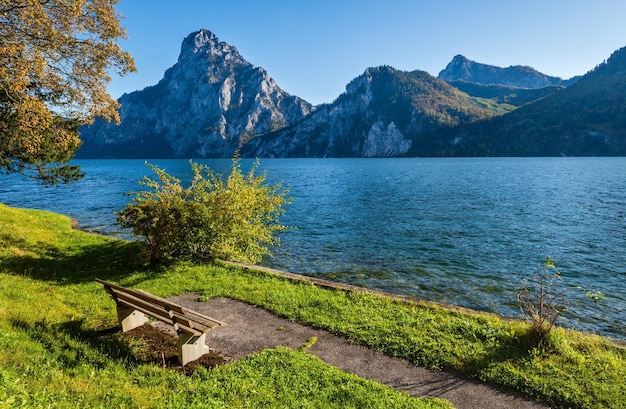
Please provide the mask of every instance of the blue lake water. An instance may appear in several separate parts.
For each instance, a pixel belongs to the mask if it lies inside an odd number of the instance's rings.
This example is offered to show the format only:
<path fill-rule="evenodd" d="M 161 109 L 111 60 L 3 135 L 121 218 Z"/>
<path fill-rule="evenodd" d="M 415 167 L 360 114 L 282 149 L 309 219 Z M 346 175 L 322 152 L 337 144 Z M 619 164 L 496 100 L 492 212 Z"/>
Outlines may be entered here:
<path fill-rule="evenodd" d="M 266 266 L 371 288 L 513 316 L 520 316 L 512 289 L 522 278 L 534 273 L 548 256 L 554 258 L 563 277 L 557 284 L 568 289 L 570 305 L 559 324 L 626 339 L 626 158 L 497 158 L 429 159 L 261 159 L 261 170 L 267 170 L 269 183 L 280 183 L 289 188 L 292 201 L 281 221 L 293 228 L 281 235 L 282 247 L 275 249 L 273 257 L 264 261 Z M 78 183 L 57 188 L 43 188 L 23 177 L 0 175 L 0 201 L 13 206 L 44 209 L 65 214 L 78 219 L 81 228 L 108 234 L 125 234 L 116 228 L 114 211 L 121 209 L 131 198 L 124 193 L 141 189 L 137 182 L 149 171 L 142 160 L 76 160 L 88 176 Z M 153 164 L 184 180 L 192 175 L 187 160 L 150 160 Z M 231 164 L 229 160 L 202 160 L 219 173 L 228 173 Z M 584 295 L 586 290 L 603 292 L 607 297 L 596 305 Z M 252 162 L 243 160 L 244 170 Z"/>

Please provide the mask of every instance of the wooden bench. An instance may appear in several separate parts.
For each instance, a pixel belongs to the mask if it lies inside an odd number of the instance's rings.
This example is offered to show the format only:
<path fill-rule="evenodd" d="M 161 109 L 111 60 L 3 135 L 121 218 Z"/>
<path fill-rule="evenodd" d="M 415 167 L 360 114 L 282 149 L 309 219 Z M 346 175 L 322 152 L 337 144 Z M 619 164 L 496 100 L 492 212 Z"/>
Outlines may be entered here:
<path fill-rule="evenodd" d="M 226 324 L 217 320 L 183 307 L 179 305 L 141 290 L 133 290 L 96 278 L 96 281 L 103 285 L 105 290 L 116 301 L 118 319 L 124 332 L 128 331 L 144 324 L 152 317 L 173 326 L 178 335 L 178 358 L 182 365 L 197 359 L 209 352 L 209 348 L 206 344 L 206 334 L 213 329 Z"/>

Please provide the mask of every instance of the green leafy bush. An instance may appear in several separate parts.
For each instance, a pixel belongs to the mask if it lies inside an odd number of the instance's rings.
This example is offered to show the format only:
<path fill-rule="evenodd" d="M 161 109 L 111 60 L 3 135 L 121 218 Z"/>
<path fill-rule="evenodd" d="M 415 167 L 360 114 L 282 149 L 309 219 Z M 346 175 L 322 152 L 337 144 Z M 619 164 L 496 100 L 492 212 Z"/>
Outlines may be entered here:
<path fill-rule="evenodd" d="M 157 176 L 157 180 L 146 177 L 139 183 L 149 189 L 132 193 L 136 197 L 118 214 L 117 223 L 124 228 L 130 228 L 135 235 L 144 237 L 148 245 L 152 262 L 159 262 L 175 258 L 214 258 L 253 263 L 259 262 L 264 255 L 270 254 L 270 246 L 281 245 L 275 233 L 287 228 L 277 222 L 288 201 L 285 191 L 280 184 L 272 186 L 266 184 L 266 173 L 257 176 L 258 160 L 245 175 L 241 170 L 239 159 L 234 157 L 230 175 L 226 178 L 214 173 L 209 167 L 190 161 L 193 177 L 188 187 L 183 187 L 180 180 L 153 165 L 147 164 Z"/>

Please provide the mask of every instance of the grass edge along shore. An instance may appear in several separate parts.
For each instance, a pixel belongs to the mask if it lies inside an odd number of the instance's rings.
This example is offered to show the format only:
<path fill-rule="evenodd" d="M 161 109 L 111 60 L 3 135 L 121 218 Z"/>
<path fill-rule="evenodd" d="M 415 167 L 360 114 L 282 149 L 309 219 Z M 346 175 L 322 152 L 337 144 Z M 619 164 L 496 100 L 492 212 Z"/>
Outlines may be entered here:
<path fill-rule="evenodd" d="M 558 407 L 601 408 L 621 407 L 626 400 L 626 348 L 605 337 L 559 328 L 550 333 L 549 343 L 537 346 L 528 337 L 529 325 L 520 321 L 502 319 L 494 315 L 387 297 L 369 292 L 335 290 L 269 272 L 225 264 L 197 265 L 183 262 L 153 269 L 138 256 L 141 244 L 73 230 L 67 217 L 47 212 L 0 206 L 0 404 L 8 406 L 107 407 L 181 407 L 196 404 L 241 406 L 259 404 L 279 406 L 307 402 L 312 407 L 359 407 L 367 395 L 368 407 L 420 407 L 450 407 L 447 402 L 435 399 L 417 399 L 375 383 L 373 395 L 366 392 L 370 386 L 352 391 L 352 385 L 367 381 L 336 371 L 303 352 L 282 349 L 268 350 L 242 361 L 188 376 L 137 361 L 136 356 L 142 345 L 103 331 L 115 327 L 114 307 L 102 289 L 94 280 L 95 276 L 166 297 L 196 291 L 206 298 L 227 297 L 258 305 L 294 321 L 325 329 L 364 345 L 429 368 L 455 371 Z M 306 366 L 306 371 L 284 371 L 285 366 Z M 287 379 L 278 373 L 294 372 L 295 379 Z M 310 366 L 312 375 L 301 379 Z"/>

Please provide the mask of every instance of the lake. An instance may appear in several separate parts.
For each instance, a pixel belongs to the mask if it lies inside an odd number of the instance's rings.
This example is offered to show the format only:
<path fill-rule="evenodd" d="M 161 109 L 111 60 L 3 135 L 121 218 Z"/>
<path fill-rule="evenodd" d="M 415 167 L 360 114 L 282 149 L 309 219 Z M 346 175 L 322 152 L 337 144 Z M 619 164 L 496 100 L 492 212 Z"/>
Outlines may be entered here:
<path fill-rule="evenodd" d="M 626 339 L 625 311 L 626 305 L 626 158 L 449 158 L 443 159 L 396 158 L 388 159 L 261 159 L 261 169 L 267 171 L 269 183 L 280 183 L 289 188 L 292 201 L 281 221 L 293 228 L 281 235 L 282 245 L 263 264 L 270 267 L 332 280 L 516 317 L 520 316 L 512 289 L 523 278 L 535 273 L 548 256 L 555 259 L 563 278 L 556 283 L 568 291 L 570 306 L 560 321 L 561 325 Z M 124 193 L 141 189 L 138 180 L 151 173 L 142 160 L 78 160 L 88 177 L 77 183 L 56 188 L 43 188 L 24 177 L 0 175 L 0 201 L 12 206 L 45 209 L 77 218 L 82 229 L 113 235 L 128 235 L 115 227 L 115 215 L 131 198 Z M 187 160 L 152 160 L 148 161 L 185 181 L 192 174 Z M 200 160 L 221 174 L 229 173 L 230 160 Z M 596 304 L 584 295 L 586 291 L 601 291 L 607 297 Z M 252 161 L 242 160 L 243 169 L 248 169 Z"/>

